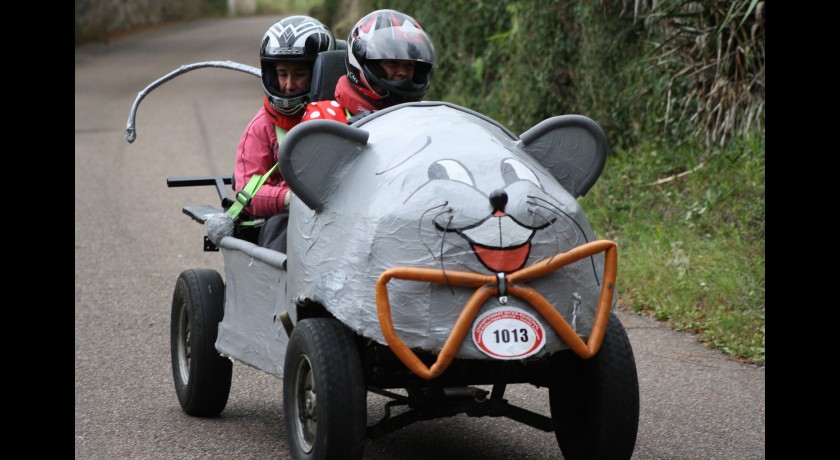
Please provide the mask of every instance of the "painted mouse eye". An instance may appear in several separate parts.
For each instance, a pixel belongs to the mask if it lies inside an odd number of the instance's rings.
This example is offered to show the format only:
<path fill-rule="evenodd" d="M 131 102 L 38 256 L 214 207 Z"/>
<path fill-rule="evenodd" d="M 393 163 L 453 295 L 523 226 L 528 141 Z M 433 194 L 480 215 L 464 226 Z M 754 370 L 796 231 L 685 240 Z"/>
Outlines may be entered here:
<path fill-rule="evenodd" d="M 521 180 L 526 180 L 535 184 L 536 186 L 541 187 L 541 185 L 537 177 L 531 169 L 517 159 L 504 159 L 501 165 L 501 171 L 505 184 L 509 184 Z"/>
<path fill-rule="evenodd" d="M 466 168 L 455 160 L 439 160 L 431 165 L 428 170 L 428 175 L 430 180 L 452 180 L 461 182 L 473 186 L 474 182 Z"/>

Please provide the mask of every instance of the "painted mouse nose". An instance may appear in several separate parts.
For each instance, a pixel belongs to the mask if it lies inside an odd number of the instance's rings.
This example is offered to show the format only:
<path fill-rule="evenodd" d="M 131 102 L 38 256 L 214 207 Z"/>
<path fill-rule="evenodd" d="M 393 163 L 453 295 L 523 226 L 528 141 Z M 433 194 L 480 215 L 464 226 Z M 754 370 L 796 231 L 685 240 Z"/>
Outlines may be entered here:
<path fill-rule="evenodd" d="M 508 196 L 504 190 L 498 189 L 490 193 L 489 200 L 491 205 L 494 213 L 498 211 L 499 212 L 504 212 L 506 205 L 508 201 Z"/>

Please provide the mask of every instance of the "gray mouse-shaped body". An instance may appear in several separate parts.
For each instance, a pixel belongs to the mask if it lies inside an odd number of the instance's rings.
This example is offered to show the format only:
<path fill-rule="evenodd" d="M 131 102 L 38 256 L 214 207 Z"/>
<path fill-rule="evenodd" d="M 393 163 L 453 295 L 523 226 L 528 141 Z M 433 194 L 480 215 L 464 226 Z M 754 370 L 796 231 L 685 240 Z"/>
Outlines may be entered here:
<path fill-rule="evenodd" d="M 597 239 L 576 198 L 585 194 L 599 177 L 605 162 L 607 145 L 603 130 L 589 118 L 576 115 L 557 116 L 541 122 L 518 137 L 494 120 L 465 108 L 444 102 L 420 102 L 400 105 L 375 113 L 349 126 L 330 121 L 309 121 L 291 129 L 280 148 L 280 169 L 295 195 L 290 210 L 287 293 L 292 304 L 318 303 L 355 332 L 385 345 L 377 310 L 375 286 L 380 275 L 393 267 L 418 267 L 493 275 L 511 273 Z M 389 293 L 392 321 L 407 347 L 435 351 L 441 349 L 473 290 L 453 285 L 395 280 L 390 282 Z M 528 283 L 551 303 L 581 337 L 589 336 L 601 292 L 605 256 L 596 254 Z M 482 314 L 502 305 L 540 319 L 533 307 L 515 296 L 497 298 L 483 304 Z M 549 326 L 545 328 L 545 347 L 537 351 L 537 356 L 568 348 Z M 457 353 L 460 358 L 488 358 L 472 340 L 465 340 Z"/>

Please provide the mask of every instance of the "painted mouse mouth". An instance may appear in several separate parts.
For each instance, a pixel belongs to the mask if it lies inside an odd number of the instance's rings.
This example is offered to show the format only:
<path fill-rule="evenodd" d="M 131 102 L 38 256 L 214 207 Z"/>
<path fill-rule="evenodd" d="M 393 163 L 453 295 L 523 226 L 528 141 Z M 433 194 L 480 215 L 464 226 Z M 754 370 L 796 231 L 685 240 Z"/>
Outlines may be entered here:
<path fill-rule="evenodd" d="M 510 273 L 524 266 L 530 251 L 531 246 L 529 242 L 523 245 L 515 248 L 490 248 L 481 246 L 474 244 L 470 244 L 473 250 L 481 262 L 488 268 L 494 272 L 499 272 Z"/>
<path fill-rule="evenodd" d="M 479 260 L 489 269 L 494 272 L 512 272 L 524 266 L 527 260 L 531 247 L 530 241 L 537 230 L 522 225 L 508 215 L 492 216 L 475 226 L 456 230 L 460 235 L 468 241 Z"/>

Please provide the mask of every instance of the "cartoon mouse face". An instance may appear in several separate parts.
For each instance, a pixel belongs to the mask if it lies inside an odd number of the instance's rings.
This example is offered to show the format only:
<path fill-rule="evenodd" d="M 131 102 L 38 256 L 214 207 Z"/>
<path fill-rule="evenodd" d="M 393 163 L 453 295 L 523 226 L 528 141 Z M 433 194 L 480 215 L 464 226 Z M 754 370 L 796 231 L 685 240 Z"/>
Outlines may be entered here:
<path fill-rule="evenodd" d="M 292 201 L 288 247 L 289 293 L 293 300 L 310 299 L 321 303 L 342 321 L 367 336 L 380 337 L 373 287 L 381 272 L 393 267 L 423 267 L 488 274 L 509 273 L 596 239 L 575 198 L 590 188 L 603 168 L 606 145 L 602 132 L 592 120 L 577 116 L 556 117 L 539 124 L 518 138 L 496 122 L 479 114 L 451 104 L 427 102 L 401 105 L 372 115 L 351 126 L 328 121 L 303 123 L 289 132 L 281 149 L 281 170 L 298 200 Z M 401 282 L 392 297 L 395 323 L 404 330 L 407 345 L 433 348 L 444 338 L 471 292 L 429 284 Z M 589 328 L 598 295 L 602 260 L 592 256 L 532 284 L 564 314 L 575 317 L 575 327 Z"/>

